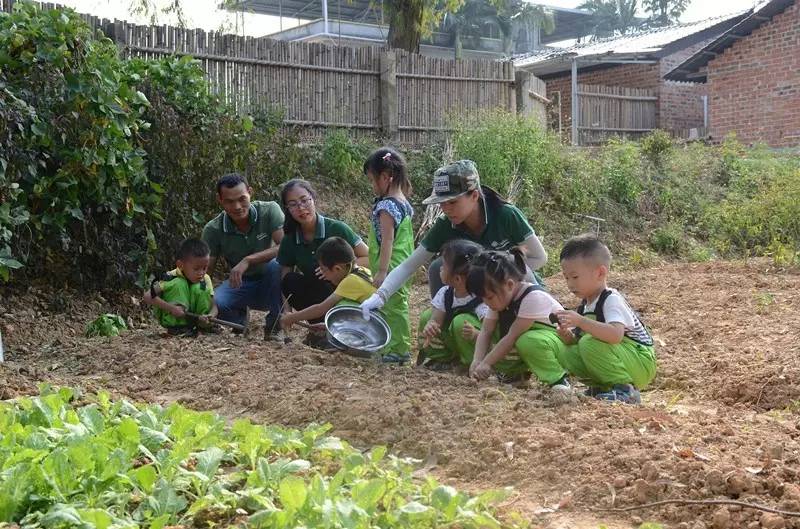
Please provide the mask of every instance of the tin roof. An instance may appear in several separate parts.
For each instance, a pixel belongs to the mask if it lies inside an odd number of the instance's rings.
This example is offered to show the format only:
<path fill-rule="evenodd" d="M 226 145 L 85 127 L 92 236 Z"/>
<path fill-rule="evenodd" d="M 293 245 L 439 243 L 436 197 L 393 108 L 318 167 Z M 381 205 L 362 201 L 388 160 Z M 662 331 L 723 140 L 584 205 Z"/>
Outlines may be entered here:
<path fill-rule="evenodd" d="M 655 60 L 722 33 L 738 22 L 746 15 L 747 11 L 711 18 L 699 21 L 640 31 L 616 37 L 597 40 L 559 49 L 551 48 L 514 57 L 515 68 L 523 69 L 537 75 L 547 75 L 569 70 L 573 59 L 578 59 L 582 63 L 591 63 L 612 62 L 622 60 Z"/>

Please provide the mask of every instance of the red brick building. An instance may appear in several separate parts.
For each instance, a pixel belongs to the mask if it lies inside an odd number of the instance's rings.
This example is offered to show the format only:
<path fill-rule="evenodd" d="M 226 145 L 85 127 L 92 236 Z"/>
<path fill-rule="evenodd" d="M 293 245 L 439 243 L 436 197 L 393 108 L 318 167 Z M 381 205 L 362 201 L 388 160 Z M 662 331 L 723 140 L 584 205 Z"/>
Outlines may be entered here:
<path fill-rule="evenodd" d="M 562 130 L 568 133 L 572 124 L 572 62 L 576 61 L 577 84 L 596 85 L 650 90 L 655 98 L 655 121 L 650 127 L 685 133 L 692 128 L 704 127 L 705 122 L 704 103 L 705 85 L 664 80 L 664 75 L 743 19 L 743 13 L 635 33 L 615 38 L 581 44 L 569 48 L 549 50 L 545 52 L 518 57 L 514 61 L 516 69 L 527 71 L 546 81 L 548 98 L 560 101 L 561 122 Z"/>
<path fill-rule="evenodd" d="M 800 0 L 773 0 L 763 1 L 750 10 L 744 19 L 694 54 L 664 77 L 668 80 L 701 82 L 708 94 L 709 135 L 717 142 L 730 133 L 735 133 L 741 141 L 748 143 L 763 142 L 774 147 L 792 147 L 800 145 Z"/>

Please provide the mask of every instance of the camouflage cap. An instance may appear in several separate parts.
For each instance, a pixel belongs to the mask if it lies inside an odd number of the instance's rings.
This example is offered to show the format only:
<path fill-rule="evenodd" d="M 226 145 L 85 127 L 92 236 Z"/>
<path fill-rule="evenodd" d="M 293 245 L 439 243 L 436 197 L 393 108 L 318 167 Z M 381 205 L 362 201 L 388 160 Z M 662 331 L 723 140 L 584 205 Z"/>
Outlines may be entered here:
<path fill-rule="evenodd" d="M 433 187 L 432 194 L 422 202 L 426 205 L 442 203 L 480 188 L 480 184 L 479 175 L 476 166 L 472 160 L 461 160 L 442 167 L 435 171 L 433 178 Z"/>

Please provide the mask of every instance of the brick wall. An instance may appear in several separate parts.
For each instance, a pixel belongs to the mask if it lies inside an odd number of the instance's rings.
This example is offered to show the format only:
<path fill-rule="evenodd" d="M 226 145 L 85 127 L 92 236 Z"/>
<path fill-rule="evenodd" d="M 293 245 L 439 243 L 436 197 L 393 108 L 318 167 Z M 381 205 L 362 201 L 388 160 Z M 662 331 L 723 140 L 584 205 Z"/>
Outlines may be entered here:
<path fill-rule="evenodd" d="M 662 58 L 657 64 L 627 64 L 586 72 L 579 72 L 578 79 L 579 84 L 593 84 L 609 86 L 621 86 L 654 90 L 659 98 L 656 107 L 656 118 L 659 128 L 670 130 L 680 130 L 704 126 L 702 95 L 706 94 L 706 87 L 702 84 L 666 82 L 661 77 L 708 43 L 710 39 Z M 562 128 L 568 137 L 571 124 L 571 75 L 568 73 L 562 76 L 546 79 L 548 98 L 556 91 L 561 91 Z"/>
<path fill-rule="evenodd" d="M 706 84 L 694 83 L 682 83 L 664 80 L 663 76 L 708 44 L 713 39 L 709 39 L 662 58 L 659 63 L 661 79 L 658 96 L 659 122 L 659 128 L 674 131 L 681 131 L 704 126 L 704 119 L 703 96 L 708 94 Z"/>
<path fill-rule="evenodd" d="M 794 4 L 754 31 L 749 36 L 738 41 L 708 64 L 709 111 L 711 134 L 718 141 L 730 132 L 735 132 L 741 140 L 748 143 L 763 142 L 776 147 L 795 146 L 800 145 L 800 3 L 796 0 Z"/>

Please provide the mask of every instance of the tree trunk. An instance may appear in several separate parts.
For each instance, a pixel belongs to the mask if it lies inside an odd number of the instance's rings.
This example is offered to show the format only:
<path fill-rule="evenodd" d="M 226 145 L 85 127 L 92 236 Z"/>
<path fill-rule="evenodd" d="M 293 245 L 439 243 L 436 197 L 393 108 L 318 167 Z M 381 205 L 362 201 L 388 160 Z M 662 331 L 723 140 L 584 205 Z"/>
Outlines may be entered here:
<path fill-rule="evenodd" d="M 455 26 L 454 47 L 454 59 L 458 60 L 462 59 L 463 55 L 463 51 L 462 32 L 460 25 Z"/>
<path fill-rule="evenodd" d="M 389 23 L 388 44 L 390 48 L 399 48 L 414 53 L 419 53 L 423 14 L 424 0 L 387 0 L 384 4 L 388 7 Z"/>

